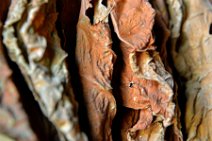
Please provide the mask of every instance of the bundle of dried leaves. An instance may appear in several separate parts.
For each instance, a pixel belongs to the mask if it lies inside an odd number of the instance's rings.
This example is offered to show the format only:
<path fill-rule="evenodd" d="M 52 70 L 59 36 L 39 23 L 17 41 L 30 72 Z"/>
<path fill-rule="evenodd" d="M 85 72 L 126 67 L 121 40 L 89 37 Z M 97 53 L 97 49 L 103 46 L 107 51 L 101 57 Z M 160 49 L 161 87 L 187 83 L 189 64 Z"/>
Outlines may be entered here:
<path fill-rule="evenodd" d="M 165 141 L 182 141 L 184 132 L 184 140 L 212 140 L 212 131 L 209 126 L 212 125 L 210 84 L 211 68 L 211 41 L 212 2 L 208 0 L 132 0 L 92 0 L 70 1 L 64 0 L 60 1 L 52 0 L 8 0 L 4 2 L 0 0 L 0 32 L 2 36 L 0 41 L 0 140 L 5 141 L 9 140 L 32 141 L 42 140 L 77 141 Z M 180 121 L 181 112 L 178 103 L 182 106 L 181 100 L 186 102 L 186 110 L 182 109 L 185 120 Z M 15 79 L 13 73 L 23 79 L 19 85 Z M 31 109 L 38 120 L 31 120 Z M 185 92 L 181 84 L 177 85 L 179 78 L 185 85 Z M 38 128 L 42 128 L 43 134 L 38 133 Z M 26 108 L 30 102 L 33 106 Z M 185 94 L 187 99 L 178 99 L 182 98 Z M 185 128 L 182 134 L 181 127 Z M 29 91 L 23 95 L 24 90 Z M 175 71 L 174 64 L 179 74 Z M 23 101 L 28 98 L 28 103 Z M 48 137 L 55 134 L 53 138 Z"/>

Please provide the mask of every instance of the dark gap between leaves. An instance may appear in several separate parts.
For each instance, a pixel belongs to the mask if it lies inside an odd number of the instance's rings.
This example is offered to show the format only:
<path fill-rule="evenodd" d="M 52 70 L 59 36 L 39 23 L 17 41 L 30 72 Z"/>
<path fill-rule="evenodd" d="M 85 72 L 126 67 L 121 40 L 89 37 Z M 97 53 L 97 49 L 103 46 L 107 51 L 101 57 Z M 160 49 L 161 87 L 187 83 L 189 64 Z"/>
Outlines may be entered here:
<path fill-rule="evenodd" d="M 69 84 L 73 89 L 74 94 L 75 98 L 78 103 L 78 114 L 80 129 L 87 134 L 87 135 L 90 140 L 89 128 L 89 124 L 87 115 L 88 115 L 85 104 L 82 90 L 82 85 L 80 81 L 79 71 L 76 62 L 76 57 L 75 53 L 76 45 L 76 37 L 77 33 L 76 28 L 79 16 L 80 11 L 81 1 L 77 0 L 72 0 L 71 4 L 69 0 L 61 0 L 63 1 L 58 0 L 57 2 L 57 6 L 58 18 L 56 22 L 56 26 L 59 36 L 61 40 L 61 45 L 64 50 L 68 53 L 68 57 L 66 59 L 66 63 L 70 76 L 70 78 L 71 84 Z"/>

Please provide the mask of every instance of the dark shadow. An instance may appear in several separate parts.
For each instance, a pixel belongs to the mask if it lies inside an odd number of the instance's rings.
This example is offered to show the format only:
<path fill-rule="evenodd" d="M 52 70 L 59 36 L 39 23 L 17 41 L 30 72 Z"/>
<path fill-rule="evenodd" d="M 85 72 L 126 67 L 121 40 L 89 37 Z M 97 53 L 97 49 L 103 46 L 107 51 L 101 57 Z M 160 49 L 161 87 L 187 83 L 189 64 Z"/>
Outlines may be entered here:
<path fill-rule="evenodd" d="M 75 50 L 76 48 L 76 37 L 77 33 L 76 28 L 78 20 L 80 10 L 81 2 L 80 0 L 72 0 L 71 2 L 68 0 L 57 0 L 57 12 L 59 13 L 57 22 L 56 23 L 57 30 L 60 38 L 62 47 L 68 54 L 68 56 L 66 60 L 66 64 L 68 68 L 70 74 L 70 78 L 71 82 L 70 87 L 72 87 L 74 92 L 75 98 L 78 103 L 78 114 L 80 127 L 82 131 L 86 133 L 89 139 L 90 139 L 89 130 L 89 124 L 87 114 L 88 116 L 83 96 L 82 87 L 82 85 L 80 81 L 79 72 L 76 62 Z"/>
<path fill-rule="evenodd" d="M 167 57 L 168 63 L 172 70 L 172 74 L 174 79 L 177 84 L 178 89 L 177 90 L 177 99 L 181 114 L 180 119 L 181 124 L 182 128 L 181 129 L 183 136 L 183 140 L 186 140 L 187 138 L 186 128 L 185 123 L 185 116 L 186 102 L 187 100 L 185 94 L 186 87 L 185 86 L 186 79 L 180 76 L 180 75 L 177 71 L 174 65 L 174 64 L 171 54 L 171 38 L 170 38 L 167 43 Z M 179 42 L 181 42 L 181 40 L 178 40 L 178 44 L 175 46 L 179 46 Z M 168 136 L 168 133 L 167 134 Z"/>
<path fill-rule="evenodd" d="M 5 22 L 9 8 L 9 6 L 11 2 L 10 0 L 0 0 L 0 20 L 2 23 L 3 24 Z"/>
<path fill-rule="evenodd" d="M 107 0 L 103 0 L 102 3 L 103 5 L 107 7 Z"/>
<path fill-rule="evenodd" d="M 111 19 L 110 17 L 109 19 L 109 23 L 111 31 L 111 35 L 113 43 L 112 44 L 112 49 L 115 53 L 117 58 L 116 57 L 116 62 L 115 62 L 113 71 L 112 80 L 111 84 L 113 89 L 113 96 L 115 97 L 117 106 L 117 112 L 114 119 L 112 123 L 112 137 L 114 141 L 118 141 L 121 140 L 121 120 L 123 117 L 123 113 L 122 108 L 123 108 L 120 103 L 120 91 L 121 77 L 121 73 L 120 73 L 123 69 L 123 64 L 124 64 L 123 60 L 123 56 L 122 52 L 120 48 L 120 41 L 116 33 L 115 33 Z"/>
<path fill-rule="evenodd" d="M 90 9 L 89 7 L 86 11 L 86 16 L 90 19 L 90 23 L 93 24 L 94 20 L 94 8 L 92 6 Z M 94 4 L 95 3 L 91 4 L 94 5 Z"/>

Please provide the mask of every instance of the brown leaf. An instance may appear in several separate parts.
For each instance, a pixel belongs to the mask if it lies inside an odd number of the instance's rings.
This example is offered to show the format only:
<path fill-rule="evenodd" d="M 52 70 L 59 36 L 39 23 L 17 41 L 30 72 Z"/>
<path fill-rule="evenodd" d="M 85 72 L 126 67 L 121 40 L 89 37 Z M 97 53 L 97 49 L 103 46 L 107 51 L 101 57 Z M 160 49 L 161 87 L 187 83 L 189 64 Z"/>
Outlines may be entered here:
<path fill-rule="evenodd" d="M 171 75 L 166 71 L 158 53 L 155 51 L 149 51 L 154 49 L 153 42 L 154 44 L 154 40 L 152 36 L 152 28 L 154 21 L 154 11 L 151 6 L 147 1 L 143 0 L 137 0 L 132 2 L 128 1 L 122 2 L 118 0 L 115 0 L 115 4 L 114 8 L 111 13 L 112 20 L 114 27 L 116 33 L 121 41 L 120 49 L 122 50 L 124 64 L 123 69 L 121 72 L 121 82 L 120 89 L 121 105 L 134 109 L 139 110 L 140 114 L 139 118 L 136 124 L 133 125 L 129 131 L 128 135 L 128 140 L 136 140 L 137 137 L 132 135 L 143 130 L 148 128 L 155 121 L 153 117 L 157 117 L 156 119 L 163 123 L 163 128 L 165 128 L 171 124 L 171 121 L 174 115 L 174 109 L 175 105 L 172 101 L 173 95 L 173 79 Z M 166 129 L 161 129 L 164 131 Z"/>
<path fill-rule="evenodd" d="M 130 48 L 128 52 L 137 51 L 141 51 L 149 49 L 154 49 L 154 47 L 150 45 L 153 43 L 152 36 L 152 28 L 154 21 L 154 17 L 155 13 L 150 4 L 145 0 L 135 0 L 132 2 L 131 0 L 127 0 L 123 2 L 122 0 L 114 0 L 115 4 L 113 2 L 113 0 L 110 0 L 110 5 L 114 5 L 114 8 L 111 12 L 111 16 L 113 23 L 114 29 L 118 36 L 120 40 L 124 43 Z"/>
<path fill-rule="evenodd" d="M 110 29 L 106 19 L 109 13 L 107 13 L 108 9 L 101 4 L 101 0 L 98 1 L 94 8 L 96 12 L 94 14 L 94 20 L 95 24 L 91 24 L 90 18 L 86 16 L 86 11 L 90 4 L 88 0 L 83 0 L 81 6 L 81 10 L 79 19 L 77 27 L 77 39 L 76 56 L 77 64 L 79 68 L 80 79 L 82 84 L 83 90 L 83 94 L 88 113 L 88 117 L 90 125 L 90 132 L 92 140 L 97 141 L 112 141 L 111 131 L 112 121 L 115 115 L 116 111 L 116 103 L 114 98 L 112 94 L 111 79 L 112 79 L 113 65 L 116 58 L 115 54 L 111 49 L 112 39 L 111 41 Z M 98 10 L 98 8 L 102 9 L 102 7 L 105 11 Z M 101 16 L 106 16 L 104 18 Z M 101 11 L 102 13 L 98 13 Z"/>

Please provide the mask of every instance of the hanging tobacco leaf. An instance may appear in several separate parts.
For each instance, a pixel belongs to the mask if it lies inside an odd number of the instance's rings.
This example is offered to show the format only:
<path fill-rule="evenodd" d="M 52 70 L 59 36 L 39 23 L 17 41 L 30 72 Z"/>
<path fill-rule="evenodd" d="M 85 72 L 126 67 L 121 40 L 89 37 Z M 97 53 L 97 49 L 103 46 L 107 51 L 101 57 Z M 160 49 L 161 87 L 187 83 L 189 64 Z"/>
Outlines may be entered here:
<path fill-rule="evenodd" d="M 111 80 L 112 78 L 113 66 L 116 56 L 111 48 L 112 43 L 108 21 L 108 15 L 111 7 L 107 7 L 102 4 L 102 0 L 99 0 L 94 3 L 94 24 L 92 24 L 89 18 L 86 14 L 86 11 L 92 6 L 89 0 L 82 0 L 81 9 L 78 23 L 77 28 L 77 39 L 76 56 L 77 64 L 79 68 L 80 79 L 82 84 L 84 98 L 89 120 L 91 140 L 97 141 L 112 141 L 111 131 L 112 121 L 115 115 L 116 111 L 116 103 L 114 98 L 112 94 Z"/>
<path fill-rule="evenodd" d="M 185 19 L 182 24 L 182 31 L 180 35 L 180 40 L 176 46 L 173 46 L 173 52 L 172 52 L 175 65 L 178 71 L 182 77 L 184 77 L 186 89 L 185 91 L 186 99 L 186 105 L 185 120 L 187 136 L 187 141 L 200 140 L 212 140 L 212 131 L 210 127 L 212 126 L 212 115 L 211 108 L 212 104 L 211 93 L 210 94 L 211 89 L 210 85 L 211 79 L 211 51 L 212 37 L 209 33 L 212 19 L 212 8 L 211 4 L 209 0 L 205 0 L 201 1 L 195 0 L 194 1 L 184 0 L 185 10 L 186 14 Z"/>
<path fill-rule="evenodd" d="M 111 13 L 112 23 L 113 21 L 114 28 L 121 42 L 120 48 L 122 52 L 123 56 L 124 64 L 123 69 L 121 73 L 120 99 L 122 105 L 139 111 L 139 117 L 136 123 L 132 127 L 127 130 L 125 137 L 128 140 L 149 140 L 145 137 L 151 137 L 152 135 L 151 140 L 164 140 L 164 134 L 165 128 L 171 124 L 171 121 L 174 115 L 174 109 L 175 105 L 172 101 L 173 95 L 173 81 L 172 77 L 165 69 L 158 52 L 155 51 L 154 40 L 152 36 L 152 29 L 154 21 L 155 12 L 151 6 L 147 1 L 143 0 L 137 0 L 133 2 L 127 1 L 124 2 L 119 0 L 115 0 L 115 4 L 114 8 Z M 154 134 L 151 129 L 156 127 L 154 126 L 158 126 L 158 133 Z M 111 6 L 114 3 L 111 1 Z"/>
<path fill-rule="evenodd" d="M 67 55 L 60 47 L 60 41 L 55 28 L 55 23 L 57 16 L 55 4 L 55 0 L 50 1 L 38 0 L 33 0 L 29 2 L 25 0 L 17 0 L 12 1 L 4 27 L 3 35 L 5 44 L 9 53 L 10 58 L 19 66 L 35 98 L 38 102 L 45 116 L 51 121 L 58 131 L 61 140 L 78 141 L 87 140 L 85 134 L 80 132 L 76 110 L 76 105 L 70 85 L 68 81 L 68 73 L 64 61 Z"/>

